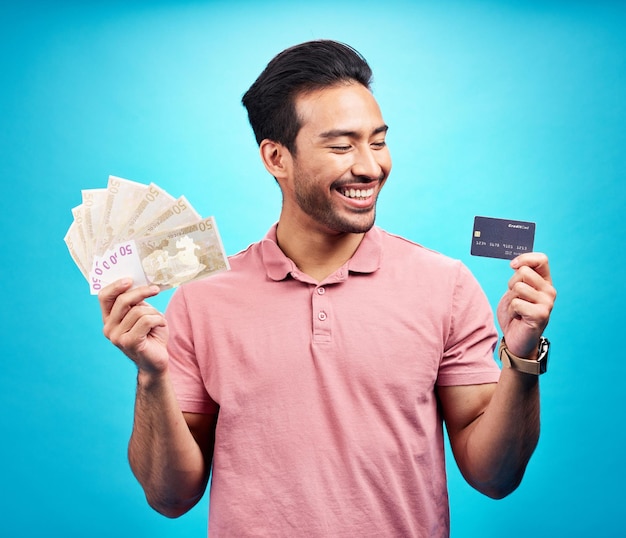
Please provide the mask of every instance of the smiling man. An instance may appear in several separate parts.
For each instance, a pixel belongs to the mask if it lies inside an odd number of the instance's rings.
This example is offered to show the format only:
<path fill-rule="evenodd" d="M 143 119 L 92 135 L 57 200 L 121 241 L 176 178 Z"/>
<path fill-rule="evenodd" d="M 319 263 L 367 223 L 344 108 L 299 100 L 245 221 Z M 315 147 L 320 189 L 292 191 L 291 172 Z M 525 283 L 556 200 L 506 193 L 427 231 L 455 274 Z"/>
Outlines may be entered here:
<path fill-rule="evenodd" d="M 371 69 L 354 49 L 334 41 L 313 41 L 287 49 L 273 59 L 243 98 L 265 167 L 280 185 L 283 200 L 280 218 L 263 240 L 230 258 L 231 271 L 184 285 L 174 294 L 165 317 L 144 301 L 159 291 L 120 280 L 99 293 L 106 336 L 137 364 L 138 370 L 135 421 L 129 447 L 130 463 L 152 507 L 171 518 L 185 513 L 202 497 L 212 470 L 209 536 L 309 536 L 313 537 L 448 536 L 449 516 L 442 427 L 447 427 L 456 462 L 471 486 L 497 499 L 517 488 L 539 436 L 538 359 L 546 344 L 542 338 L 555 298 L 546 256 L 538 253 L 524 254 L 511 262 L 513 273 L 498 308 L 505 365 L 500 372 L 492 356 L 498 337 L 489 304 L 474 278 L 462 264 L 374 226 L 377 198 L 392 168 L 386 141 L 387 126 L 370 89 Z"/>

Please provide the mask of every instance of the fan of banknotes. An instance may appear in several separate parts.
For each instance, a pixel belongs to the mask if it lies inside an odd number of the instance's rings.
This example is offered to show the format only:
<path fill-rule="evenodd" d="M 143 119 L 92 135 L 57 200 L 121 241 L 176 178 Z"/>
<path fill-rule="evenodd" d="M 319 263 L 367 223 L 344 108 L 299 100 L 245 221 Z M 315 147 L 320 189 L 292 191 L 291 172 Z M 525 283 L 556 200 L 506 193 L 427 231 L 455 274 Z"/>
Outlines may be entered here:
<path fill-rule="evenodd" d="M 213 217 L 201 218 L 184 196 L 175 198 L 154 183 L 144 184 L 110 175 L 106 188 L 82 189 L 82 203 L 71 210 L 74 218 L 64 239 L 72 258 L 89 284 L 91 294 L 97 294 L 102 288 L 120 278 L 131 277 L 135 286 L 155 284 L 162 289 L 172 288 L 184 282 L 201 278 L 229 269 L 229 265 L 215 221 Z"/>

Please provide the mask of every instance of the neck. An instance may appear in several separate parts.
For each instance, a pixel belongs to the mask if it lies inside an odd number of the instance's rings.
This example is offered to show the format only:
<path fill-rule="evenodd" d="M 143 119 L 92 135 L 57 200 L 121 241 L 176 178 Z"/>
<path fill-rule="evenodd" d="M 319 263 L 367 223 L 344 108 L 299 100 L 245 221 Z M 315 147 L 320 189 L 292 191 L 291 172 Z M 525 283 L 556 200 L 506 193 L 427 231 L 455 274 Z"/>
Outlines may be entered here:
<path fill-rule="evenodd" d="M 301 271 L 320 282 L 345 264 L 352 256 L 358 247 L 364 234 L 342 233 L 331 233 L 320 230 L 313 230 L 296 225 L 290 225 L 280 219 L 277 229 L 277 238 L 279 247 L 296 265 Z"/>

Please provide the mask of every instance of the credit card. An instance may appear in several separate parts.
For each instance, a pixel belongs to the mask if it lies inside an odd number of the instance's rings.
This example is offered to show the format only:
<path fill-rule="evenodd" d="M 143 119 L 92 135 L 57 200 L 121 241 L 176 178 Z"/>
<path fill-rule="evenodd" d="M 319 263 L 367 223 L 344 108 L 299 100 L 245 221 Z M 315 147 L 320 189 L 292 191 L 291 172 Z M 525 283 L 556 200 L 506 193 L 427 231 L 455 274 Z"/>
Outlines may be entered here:
<path fill-rule="evenodd" d="M 521 254 L 533 251 L 535 231 L 535 223 L 522 221 L 476 216 L 474 220 L 474 225 L 472 238 L 471 255 L 507 259 L 512 259 Z"/>

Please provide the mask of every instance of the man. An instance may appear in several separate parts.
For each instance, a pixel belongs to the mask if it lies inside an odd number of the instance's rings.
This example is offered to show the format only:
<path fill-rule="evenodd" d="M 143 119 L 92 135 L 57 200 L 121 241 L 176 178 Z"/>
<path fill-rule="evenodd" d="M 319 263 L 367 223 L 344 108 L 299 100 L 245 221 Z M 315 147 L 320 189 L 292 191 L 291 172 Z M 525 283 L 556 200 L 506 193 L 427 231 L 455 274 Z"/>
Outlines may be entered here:
<path fill-rule="evenodd" d="M 504 497 L 518 486 L 539 435 L 538 376 L 519 369 L 537 364 L 541 339 L 555 299 L 546 256 L 529 252 L 510 262 L 514 272 L 496 313 L 506 342 L 507 365 L 500 371 L 492 357 L 497 338 L 489 305 L 477 283 L 462 264 L 374 227 L 376 199 L 390 172 L 391 160 L 385 141 L 387 126 L 369 89 L 371 72 L 365 60 L 350 47 L 331 41 L 314 41 L 287 49 L 272 60 L 243 98 L 265 167 L 281 187 L 283 202 L 279 221 L 261 242 L 230 258 L 231 271 L 183 286 L 173 295 L 166 318 L 144 301 L 159 291 L 153 287 L 132 288 L 130 280 L 120 280 L 99 293 L 106 336 L 138 365 L 135 419 L 128 457 L 152 507 L 171 518 L 187 512 L 202 497 L 212 468 L 209 528 L 210 536 L 448 536 L 449 518 L 444 462 L 443 429 L 444 420 L 458 466 L 469 483 L 492 498 Z"/>

